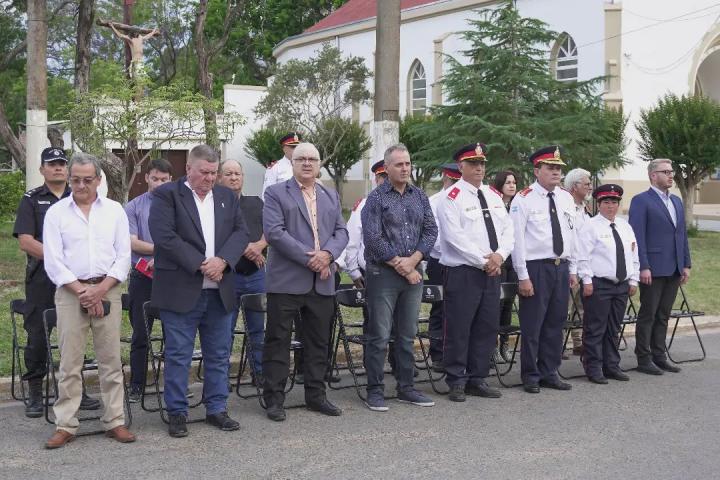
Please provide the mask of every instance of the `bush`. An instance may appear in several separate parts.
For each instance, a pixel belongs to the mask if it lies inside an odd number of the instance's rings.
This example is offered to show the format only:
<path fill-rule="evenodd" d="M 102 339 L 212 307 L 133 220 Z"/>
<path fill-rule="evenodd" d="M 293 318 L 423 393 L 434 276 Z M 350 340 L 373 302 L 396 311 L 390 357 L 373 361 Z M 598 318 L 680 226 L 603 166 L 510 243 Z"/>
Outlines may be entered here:
<path fill-rule="evenodd" d="M 279 139 L 289 132 L 286 130 L 281 130 L 278 128 L 265 127 L 253 132 L 251 136 L 247 139 L 247 143 L 244 151 L 266 168 L 269 164 L 282 158 L 284 154 L 282 148 L 279 143 Z"/>
<path fill-rule="evenodd" d="M 25 191 L 25 178 L 22 170 L 17 170 L 10 172 L 0 172 L 0 218 L 6 220 L 14 217 L 21 198 Z"/>

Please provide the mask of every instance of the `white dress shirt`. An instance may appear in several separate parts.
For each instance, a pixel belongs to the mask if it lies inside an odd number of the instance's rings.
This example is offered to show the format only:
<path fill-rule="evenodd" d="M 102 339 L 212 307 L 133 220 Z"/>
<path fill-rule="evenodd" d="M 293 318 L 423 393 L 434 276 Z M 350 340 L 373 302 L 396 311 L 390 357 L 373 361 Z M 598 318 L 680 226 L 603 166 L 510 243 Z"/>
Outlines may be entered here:
<path fill-rule="evenodd" d="M 49 208 L 44 219 L 43 234 L 43 249 L 45 269 L 50 280 L 58 287 L 77 281 L 107 275 L 121 282 L 125 281 L 130 267 L 131 251 L 128 218 L 122 206 L 117 202 L 98 195 L 91 207 L 87 219 L 71 195 L 60 200 Z"/>
<path fill-rule="evenodd" d="M 290 159 L 283 155 L 283 158 L 279 160 L 270 168 L 266 170 L 261 195 L 261 197 L 264 201 L 264 194 L 267 188 L 271 186 L 288 180 L 293 177 L 292 165 Z"/>
<path fill-rule="evenodd" d="M 575 211 L 574 228 L 578 231 L 578 235 L 587 221 L 592 218 L 588 213 L 586 207 L 585 202 L 579 205 L 575 202 Z"/>
<path fill-rule="evenodd" d="M 637 242 L 633 229 L 628 222 L 617 216 L 614 223 L 623 245 L 627 277 L 623 279 L 616 279 L 616 246 L 609 220 L 600 214 L 598 214 L 587 222 L 578 235 L 577 259 L 578 263 L 578 274 L 584 284 L 592 284 L 592 277 L 601 277 L 615 282 L 629 280 L 631 285 L 637 285 L 639 278 L 639 260 Z"/>
<path fill-rule="evenodd" d="M 513 266 L 518 275 L 519 280 L 525 280 L 529 278 L 527 270 L 526 261 L 533 260 L 557 258 L 553 250 L 553 243 L 552 230 L 549 207 L 548 191 L 536 182 L 529 187 L 517 194 L 512 201 L 510 213 L 515 229 L 515 242 L 512 254 Z M 575 206 L 572 194 L 557 186 L 554 190 L 554 199 L 563 240 L 563 251 L 560 258 L 569 260 L 569 274 L 575 274 L 577 270 L 575 253 L 576 231 L 574 226 Z"/>
<path fill-rule="evenodd" d="M 440 249 L 441 243 L 441 233 L 438 218 L 437 206 L 440 201 L 446 194 L 447 189 L 441 190 L 428 198 L 435 220 L 438 225 L 438 234 L 435 243 L 432 248 L 429 255 L 437 260 L 441 259 L 441 253 Z"/>
<path fill-rule="evenodd" d="M 677 214 L 669 192 L 667 193 L 664 192 L 652 185 L 651 186 L 652 190 L 656 192 L 667 209 L 674 225 L 677 226 Z"/>
<path fill-rule="evenodd" d="M 201 199 L 192 189 L 186 180 L 185 184 L 192 192 L 194 200 L 198 210 L 202 232 L 206 247 L 205 254 L 205 258 L 208 259 L 215 256 L 215 227 L 214 204 L 213 194 L 212 190 L 208 192 L 204 199 Z M 218 289 L 218 283 L 213 281 L 204 276 L 202 289 Z"/>
<path fill-rule="evenodd" d="M 489 213 L 495 229 L 498 242 L 496 253 L 500 254 L 504 260 L 510 255 L 514 244 L 514 234 L 513 225 L 500 195 L 485 185 L 480 186 L 487 203 L 489 212 L 484 212 L 478 197 L 478 189 L 462 179 L 446 190 L 437 205 L 437 220 L 441 237 L 440 253 L 441 251 L 440 263 L 450 267 L 467 265 L 482 269 L 487 262 L 486 255 L 493 253 L 490 247 L 489 240 L 484 214 Z"/>
<path fill-rule="evenodd" d="M 356 280 L 363 276 L 360 269 L 364 270 L 366 266 L 366 262 L 364 256 L 364 245 L 362 231 L 361 213 L 367 198 L 362 198 L 353 209 L 346 225 L 348 232 L 349 240 L 347 245 L 341 256 L 342 261 L 338 261 L 338 265 L 350 276 L 352 280 Z"/>

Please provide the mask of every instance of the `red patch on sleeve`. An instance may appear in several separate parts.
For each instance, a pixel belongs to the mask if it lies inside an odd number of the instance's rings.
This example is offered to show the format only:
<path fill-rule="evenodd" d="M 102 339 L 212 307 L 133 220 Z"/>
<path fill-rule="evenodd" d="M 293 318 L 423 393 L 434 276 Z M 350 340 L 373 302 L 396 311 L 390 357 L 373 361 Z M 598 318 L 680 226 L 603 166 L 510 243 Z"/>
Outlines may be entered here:
<path fill-rule="evenodd" d="M 523 197 L 527 196 L 532 190 L 533 189 L 529 187 L 519 192 L 519 196 L 520 195 Z"/>
<path fill-rule="evenodd" d="M 493 186 L 490 186 L 489 189 L 498 195 L 502 198 L 502 193 Z"/>
<path fill-rule="evenodd" d="M 456 187 L 455 187 L 449 191 L 448 195 L 447 195 L 449 199 L 455 200 L 459 193 L 460 193 L 460 189 Z"/>

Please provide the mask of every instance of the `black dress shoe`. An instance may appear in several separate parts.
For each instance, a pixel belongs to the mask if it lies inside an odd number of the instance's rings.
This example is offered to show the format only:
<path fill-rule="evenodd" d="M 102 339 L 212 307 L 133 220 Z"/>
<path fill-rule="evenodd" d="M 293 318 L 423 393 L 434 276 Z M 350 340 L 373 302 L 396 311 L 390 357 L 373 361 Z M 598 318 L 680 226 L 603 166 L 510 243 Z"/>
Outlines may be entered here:
<path fill-rule="evenodd" d="M 269 405 L 266 410 L 266 414 L 269 419 L 278 422 L 286 420 L 286 413 L 282 405 Z"/>
<path fill-rule="evenodd" d="M 334 405 L 327 399 L 323 399 L 322 401 L 315 403 L 307 402 L 307 409 L 311 411 L 315 411 L 325 415 L 332 416 L 342 416 L 342 410 L 338 407 Z"/>
<path fill-rule="evenodd" d="M 209 424 L 215 426 L 221 430 L 226 431 L 231 431 L 238 430 L 240 427 L 239 423 L 228 416 L 227 412 L 218 412 L 220 413 L 206 415 L 205 421 Z"/>
<path fill-rule="evenodd" d="M 572 385 L 568 383 L 560 381 L 559 378 L 555 380 L 540 380 L 539 384 L 541 387 L 564 391 L 572 390 Z"/>
<path fill-rule="evenodd" d="M 619 370 L 606 370 L 608 371 L 604 371 L 604 376 L 609 379 L 613 379 L 619 381 L 629 381 L 630 379 L 628 375 L 627 375 L 623 372 Z"/>
<path fill-rule="evenodd" d="M 651 375 L 662 375 L 664 372 L 653 363 L 645 363 L 641 364 L 638 364 L 637 371 L 643 373 Z"/>
<path fill-rule="evenodd" d="M 452 385 L 450 389 L 448 397 L 450 401 L 457 402 L 465 402 L 466 400 L 465 390 L 464 386 L 460 385 Z"/>
<path fill-rule="evenodd" d="M 501 392 L 497 389 L 492 388 L 485 384 L 474 384 L 468 383 L 465 387 L 465 393 L 469 395 L 475 396 L 479 396 L 485 398 L 499 398 L 502 396 Z"/>
<path fill-rule="evenodd" d="M 677 373 L 681 371 L 681 368 L 678 367 L 673 365 L 667 361 L 665 360 L 661 360 L 657 361 L 652 362 L 662 370 L 668 372 Z"/>
<path fill-rule="evenodd" d="M 593 383 L 598 384 L 607 384 L 609 383 L 607 378 L 606 377 L 601 375 L 596 375 L 598 376 L 588 376 L 588 380 Z"/>
<path fill-rule="evenodd" d="M 168 433 L 172 437 L 177 438 L 186 437 L 188 434 L 185 415 L 169 415 Z"/>
<path fill-rule="evenodd" d="M 524 392 L 535 394 L 540 393 L 540 386 L 537 384 L 527 384 L 523 385 Z"/>

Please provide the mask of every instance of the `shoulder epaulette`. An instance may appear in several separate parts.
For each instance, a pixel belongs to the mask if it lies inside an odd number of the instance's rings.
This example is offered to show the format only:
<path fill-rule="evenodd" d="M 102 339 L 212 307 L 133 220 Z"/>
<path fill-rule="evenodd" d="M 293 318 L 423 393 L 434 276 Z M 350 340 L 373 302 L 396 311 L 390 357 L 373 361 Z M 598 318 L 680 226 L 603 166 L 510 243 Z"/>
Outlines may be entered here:
<path fill-rule="evenodd" d="M 352 209 L 352 211 L 355 211 L 363 200 L 362 196 L 361 198 L 356 201 Z"/>
<path fill-rule="evenodd" d="M 453 187 L 448 193 L 448 198 L 455 200 L 461 190 L 457 187 Z"/>
<path fill-rule="evenodd" d="M 532 188 L 528 187 L 523 190 L 519 192 L 519 195 L 523 197 L 527 196 L 532 190 Z"/>
<path fill-rule="evenodd" d="M 498 195 L 502 198 L 502 193 L 493 186 L 492 185 L 488 187 L 490 190 Z"/>
<path fill-rule="evenodd" d="M 31 197 L 36 193 L 40 191 L 43 187 L 44 186 L 39 186 L 25 192 L 24 196 Z"/>

